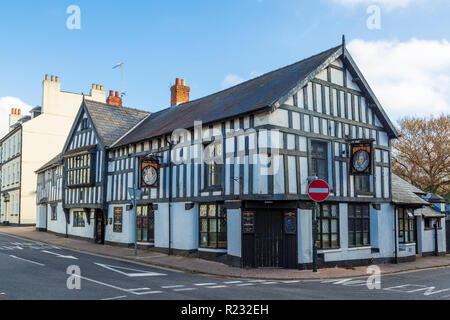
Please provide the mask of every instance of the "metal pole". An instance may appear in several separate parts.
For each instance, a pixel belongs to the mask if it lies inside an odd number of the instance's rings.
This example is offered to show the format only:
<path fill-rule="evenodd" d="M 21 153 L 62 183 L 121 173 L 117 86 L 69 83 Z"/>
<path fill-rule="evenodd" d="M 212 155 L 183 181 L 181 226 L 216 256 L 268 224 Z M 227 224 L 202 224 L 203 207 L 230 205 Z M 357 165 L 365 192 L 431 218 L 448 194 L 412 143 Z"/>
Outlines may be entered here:
<path fill-rule="evenodd" d="M 133 186 L 134 190 L 133 201 L 133 207 L 135 220 L 134 227 L 135 225 L 135 230 L 134 249 L 134 254 L 136 258 L 138 254 L 137 243 L 137 206 L 136 208 L 137 203 L 136 199 L 137 193 L 136 185 L 138 177 L 137 171 L 138 173 L 138 161 L 136 156 L 135 165 L 135 174 L 134 172 L 135 177 Z"/>
<path fill-rule="evenodd" d="M 169 235 L 168 248 L 168 255 L 172 255 L 172 225 L 171 227 L 172 221 L 172 212 L 171 208 L 172 202 L 172 194 L 173 182 L 172 161 L 172 142 L 168 140 L 169 148 L 169 153 L 168 157 L 169 163 L 169 188 L 168 209 L 168 214 L 169 232 L 168 237 Z"/>
<path fill-rule="evenodd" d="M 394 263 L 397 264 L 398 264 L 398 228 L 397 223 L 398 225 L 398 207 L 394 207 L 394 251 L 395 249 L 394 256 Z"/>
<path fill-rule="evenodd" d="M 318 265 L 317 267 L 318 261 L 318 257 L 317 238 L 317 230 L 318 232 L 317 223 L 317 209 L 318 207 L 317 202 L 314 202 L 313 219 L 313 272 L 317 272 L 318 270 Z"/>
<path fill-rule="evenodd" d="M 439 252 L 438 235 L 438 223 L 436 220 L 434 225 L 435 237 L 435 251 L 434 255 L 437 256 L 439 256 Z"/>

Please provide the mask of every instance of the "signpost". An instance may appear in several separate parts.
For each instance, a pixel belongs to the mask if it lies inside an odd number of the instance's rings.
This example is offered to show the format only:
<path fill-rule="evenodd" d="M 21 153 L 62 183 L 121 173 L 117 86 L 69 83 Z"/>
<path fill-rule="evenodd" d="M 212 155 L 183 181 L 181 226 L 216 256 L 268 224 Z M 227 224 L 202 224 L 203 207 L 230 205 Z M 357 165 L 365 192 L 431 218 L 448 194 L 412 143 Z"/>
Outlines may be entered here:
<path fill-rule="evenodd" d="M 137 248 L 137 202 L 142 196 L 142 190 L 137 188 L 137 184 L 139 175 L 138 168 L 139 159 L 136 156 L 135 162 L 134 179 L 133 188 L 128 188 L 128 194 L 130 198 L 132 203 L 134 216 L 135 220 L 135 233 L 134 250 L 134 254 L 136 257 L 138 253 Z"/>
<path fill-rule="evenodd" d="M 318 202 L 322 202 L 326 200 L 330 193 L 330 188 L 327 182 L 321 180 L 316 177 L 311 177 L 308 181 L 312 181 L 308 188 L 308 194 L 310 198 L 314 201 L 313 220 L 313 272 L 317 272 L 318 248 L 317 243 L 318 223 L 317 225 Z"/>

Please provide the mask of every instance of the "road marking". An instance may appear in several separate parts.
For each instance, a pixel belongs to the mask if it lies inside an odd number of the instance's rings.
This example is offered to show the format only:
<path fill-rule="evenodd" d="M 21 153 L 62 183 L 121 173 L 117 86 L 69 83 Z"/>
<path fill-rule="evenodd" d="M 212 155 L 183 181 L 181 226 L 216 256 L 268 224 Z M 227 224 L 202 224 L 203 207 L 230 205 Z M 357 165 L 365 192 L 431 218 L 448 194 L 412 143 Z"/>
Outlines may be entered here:
<path fill-rule="evenodd" d="M 268 280 L 249 280 L 249 282 L 254 283 L 258 283 L 265 282 Z"/>
<path fill-rule="evenodd" d="M 82 276 L 76 275 L 72 275 L 75 277 L 79 277 L 80 279 L 95 283 L 96 284 L 108 287 L 114 289 L 124 292 L 129 293 L 136 295 L 142 295 L 151 294 L 162 293 L 161 291 L 157 291 L 139 292 L 134 292 L 137 290 L 142 290 L 145 288 L 133 289 L 126 289 L 122 288 L 109 284 L 96 280 L 92 279 Z"/>
<path fill-rule="evenodd" d="M 103 264 L 97 263 L 95 263 L 96 265 L 121 274 L 130 277 L 140 277 L 161 276 L 166 276 L 166 274 L 159 273 L 153 272 L 134 269 L 124 267 L 120 267 Z M 120 270 L 135 271 L 133 272 L 128 272 L 122 271 Z"/>
<path fill-rule="evenodd" d="M 10 255 L 10 257 L 23 261 L 31 263 L 37 265 L 41 266 L 45 266 L 45 265 L 40 263 L 29 260 L 22 258 L 12 255 Z"/>
<path fill-rule="evenodd" d="M 256 284 L 252 283 L 246 283 L 242 284 L 238 284 L 237 286 L 253 286 Z"/>
<path fill-rule="evenodd" d="M 134 289 L 129 289 L 129 292 L 134 294 L 137 295 L 142 295 L 155 294 L 162 293 L 162 291 L 151 291 L 151 289 L 149 288 L 138 288 Z"/>
<path fill-rule="evenodd" d="M 217 283 L 202 283 L 198 284 L 193 284 L 196 286 L 210 286 L 217 285 Z"/>
<path fill-rule="evenodd" d="M 54 255 L 60 258 L 68 259 L 77 260 L 79 259 L 73 256 L 67 256 L 52 252 L 44 250 L 42 251 L 41 252 Z"/>
<path fill-rule="evenodd" d="M 266 285 L 277 284 L 277 282 L 264 282 L 261 284 Z"/>
<path fill-rule="evenodd" d="M 218 285 L 216 286 L 207 286 L 206 288 L 212 289 L 225 288 L 229 286 L 224 285 Z"/>
<path fill-rule="evenodd" d="M 100 299 L 103 301 L 116 300 L 128 297 L 126 296 L 120 296 L 111 298 Z"/>
<path fill-rule="evenodd" d="M 197 290 L 197 288 L 184 288 L 180 289 L 175 289 L 172 291 L 179 292 L 186 291 L 190 291 Z"/>
<path fill-rule="evenodd" d="M 282 283 L 289 284 L 295 283 L 299 283 L 301 281 L 299 280 L 294 280 L 290 281 L 282 281 Z"/>
<path fill-rule="evenodd" d="M 242 283 L 242 281 L 230 281 L 226 282 L 223 283 L 227 284 L 235 284 Z"/>
<path fill-rule="evenodd" d="M 171 289 L 180 288 L 184 287 L 184 285 L 174 285 L 170 286 L 161 286 L 161 288 L 167 289 Z"/>

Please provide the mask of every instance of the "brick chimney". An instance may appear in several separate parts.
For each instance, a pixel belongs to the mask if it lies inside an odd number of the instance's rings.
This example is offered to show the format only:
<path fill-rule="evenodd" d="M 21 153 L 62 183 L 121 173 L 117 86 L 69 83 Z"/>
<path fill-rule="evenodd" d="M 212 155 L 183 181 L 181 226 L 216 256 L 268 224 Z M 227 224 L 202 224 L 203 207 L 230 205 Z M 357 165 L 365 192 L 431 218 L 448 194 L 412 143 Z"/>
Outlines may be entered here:
<path fill-rule="evenodd" d="M 186 83 L 184 79 L 180 81 L 180 80 L 181 79 L 177 78 L 174 86 L 171 87 L 171 106 L 175 106 L 184 103 L 189 102 L 190 87 L 186 86 Z"/>
<path fill-rule="evenodd" d="M 115 92 L 115 96 L 113 90 L 111 90 L 110 89 L 109 96 L 106 101 L 107 103 L 108 104 L 121 107 L 122 105 L 122 99 L 119 95 L 119 92 L 117 91 Z"/>
<path fill-rule="evenodd" d="M 21 111 L 21 109 L 13 108 L 11 109 L 11 113 L 9 116 L 9 124 L 10 130 L 12 129 L 13 125 L 17 123 L 20 118 L 22 118 Z"/>

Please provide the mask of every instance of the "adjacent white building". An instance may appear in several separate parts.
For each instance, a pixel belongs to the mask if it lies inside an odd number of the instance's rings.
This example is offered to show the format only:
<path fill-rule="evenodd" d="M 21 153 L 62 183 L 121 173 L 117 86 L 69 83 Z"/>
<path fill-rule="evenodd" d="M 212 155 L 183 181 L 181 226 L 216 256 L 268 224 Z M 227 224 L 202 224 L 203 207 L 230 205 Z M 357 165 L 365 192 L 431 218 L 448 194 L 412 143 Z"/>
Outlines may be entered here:
<path fill-rule="evenodd" d="M 34 172 L 51 158 L 60 153 L 83 98 L 82 94 L 61 91 L 61 84 L 57 77 L 47 75 L 43 82 L 42 106 L 32 110 L 31 115 L 22 116 L 19 110 L 13 109 L 10 118 L 10 132 L 1 139 L 2 149 L 2 176 L 1 201 L 1 222 L 17 225 L 34 225 L 36 221 L 36 176 Z M 106 96 L 103 86 L 93 84 L 90 95 L 84 97 L 89 100 L 105 102 Z"/>

